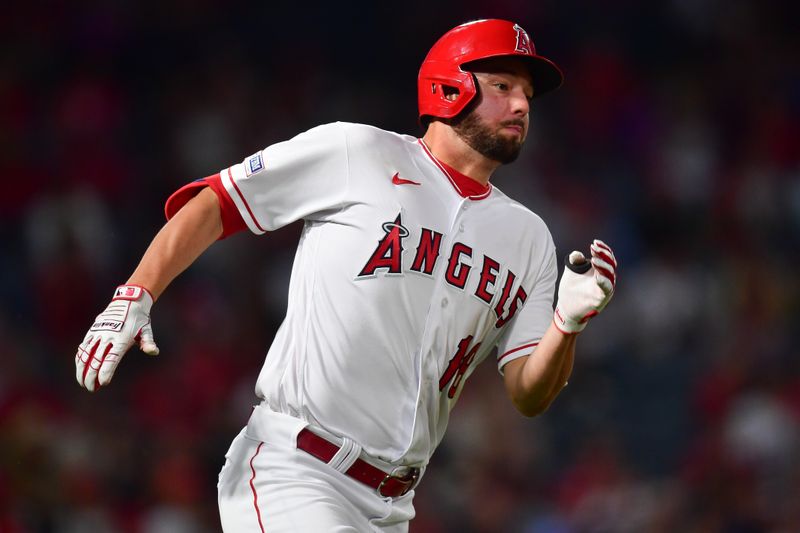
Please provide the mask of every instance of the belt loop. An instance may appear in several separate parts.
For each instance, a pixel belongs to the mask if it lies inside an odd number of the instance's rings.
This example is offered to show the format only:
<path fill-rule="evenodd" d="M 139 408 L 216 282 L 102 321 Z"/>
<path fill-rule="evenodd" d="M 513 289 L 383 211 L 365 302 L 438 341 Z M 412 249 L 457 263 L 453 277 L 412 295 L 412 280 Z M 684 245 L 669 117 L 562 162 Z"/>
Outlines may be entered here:
<path fill-rule="evenodd" d="M 348 452 L 341 458 L 339 463 L 333 468 L 345 474 L 347 471 L 360 456 L 362 449 L 362 447 L 354 441 L 345 437 L 343 440 L 343 444 L 341 451 L 347 448 Z"/>
<path fill-rule="evenodd" d="M 361 451 L 361 447 L 356 444 L 353 440 L 346 437 L 342 439 L 342 443 L 340 448 L 328 463 L 333 468 L 341 472 L 345 472 L 358 457 Z"/>

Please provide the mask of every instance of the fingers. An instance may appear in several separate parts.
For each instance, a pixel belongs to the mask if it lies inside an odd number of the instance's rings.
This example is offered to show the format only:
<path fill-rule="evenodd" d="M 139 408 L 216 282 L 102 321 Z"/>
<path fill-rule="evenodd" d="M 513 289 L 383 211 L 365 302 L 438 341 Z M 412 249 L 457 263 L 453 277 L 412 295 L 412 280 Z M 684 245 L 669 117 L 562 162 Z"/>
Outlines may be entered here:
<path fill-rule="evenodd" d="M 595 275 L 600 283 L 600 278 L 604 278 L 609 284 L 611 289 L 615 286 L 616 280 L 615 270 L 608 262 L 594 256 L 590 261 L 595 269 Z"/>
<path fill-rule="evenodd" d="M 579 265 L 586 262 L 586 258 L 582 252 L 575 250 L 570 253 L 568 257 L 571 264 L 575 265 Z"/>
<path fill-rule="evenodd" d="M 88 390 L 93 391 L 102 386 L 107 386 L 111 381 L 118 365 L 124 355 L 131 346 L 133 342 L 122 343 L 109 341 L 102 350 L 96 349 L 92 352 L 95 356 L 89 358 L 89 364 L 85 367 L 82 383 Z M 151 325 L 147 323 L 140 331 L 136 338 L 141 349 L 148 355 L 156 355 L 160 352 L 154 340 Z M 98 340 L 97 345 L 102 344 Z"/>
<path fill-rule="evenodd" d="M 586 259 L 583 253 L 579 251 L 572 251 L 565 259 L 565 267 L 577 275 L 583 275 L 591 269 L 591 265 Z"/>
<path fill-rule="evenodd" d="M 142 327 L 141 331 L 137 337 L 140 349 L 146 354 L 153 356 L 158 355 L 160 351 L 155 342 L 151 324 L 149 323 Z"/>
<path fill-rule="evenodd" d="M 99 366 L 95 384 L 97 388 L 108 385 L 112 379 L 116 368 L 124 352 L 119 349 L 119 346 L 110 344 Z"/>
<path fill-rule="evenodd" d="M 616 283 L 616 274 L 617 262 L 613 252 L 609 246 L 602 241 L 595 239 L 590 248 L 592 256 L 591 262 L 595 270 L 595 277 L 598 284 L 607 295 L 614 290 Z"/>
<path fill-rule="evenodd" d="M 605 261 L 611 265 L 612 265 L 615 270 L 617 267 L 617 262 L 614 254 L 612 250 L 609 246 L 599 239 L 595 239 L 590 247 L 593 257 L 601 257 Z"/>
<path fill-rule="evenodd" d="M 80 386 L 84 387 L 84 379 L 89 366 L 89 361 L 93 358 L 101 339 L 96 339 L 90 335 L 84 341 L 78 348 L 75 361 L 76 365 L 76 379 Z"/>
<path fill-rule="evenodd" d="M 608 271 L 602 266 L 600 261 L 593 258 L 592 263 L 595 269 L 595 280 L 597 284 L 603 291 L 607 295 L 611 293 L 614 289 L 615 285 L 614 286 L 615 280 L 614 275 Z"/>
<path fill-rule="evenodd" d="M 90 337 L 80 345 L 76 354 L 76 378 L 80 386 L 92 392 L 110 383 L 115 370 L 125 351 L 124 347 L 115 345 L 111 340 L 104 341 L 102 337 Z"/>
<path fill-rule="evenodd" d="M 101 338 L 93 339 L 91 338 L 80 347 L 76 356 L 76 378 L 81 386 L 92 392 L 98 388 L 97 378 L 98 372 L 109 353 L 112 347 L 112 343 L 103 343 Z M 87 346 L 91 346 L 88 350 Z"/>

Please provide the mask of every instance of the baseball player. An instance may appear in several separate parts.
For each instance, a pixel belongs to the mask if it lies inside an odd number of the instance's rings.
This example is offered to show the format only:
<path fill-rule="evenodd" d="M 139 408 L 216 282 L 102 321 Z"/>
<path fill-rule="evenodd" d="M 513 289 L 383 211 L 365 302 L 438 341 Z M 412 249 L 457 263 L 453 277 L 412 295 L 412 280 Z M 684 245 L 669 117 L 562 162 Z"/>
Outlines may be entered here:
<path fill-rule="evenodd" d="M 158 354 L 150 319 L 151 307 L 170 282 L 215 241 L 246 229 L 260 236 L 302 218 L 304 224 L 291 276 L 287 314 L 266 357 L 255 388 L 260 403 L 230 447 L 218 484 L 220 515 L 225 532 L 406 531 L 413 516 L 413 493 L 445 431 L 451 411 L 473 369 L 492 354 L 512 402 L 524 416 L 538 415 L 550 405 L 571 374 L 577 335 L 608 303 L 614 291 L 617 262 L 610 247 L 594 239 L 586 256 L 577 250 L 569 254 L 553 308 L 558 268 L 555 247 L 544 221 L 489 183 L 493 170 L 516 159 L 528 132 L 531 100 L 560 86 L 563 76 L 553 62 L 537 54 L 529 35 L 519 25 L 503 20 L 481 20 L 455 27 L 434 44 L 423 63 L 418 78 L 419 118 L 426 131 L 421 139 L 358 124 L 324 124 L 260 151 L 214 175 L 185 186 L 169 198 L 166 205 L 167 223 L 154 239 L 127 284 L 118 287 L 110 304 L 96 319 L 76 354 L 77 381 L 91 392 L 109 384 L 123 355 L 135 343 L 147 354 Z"/>

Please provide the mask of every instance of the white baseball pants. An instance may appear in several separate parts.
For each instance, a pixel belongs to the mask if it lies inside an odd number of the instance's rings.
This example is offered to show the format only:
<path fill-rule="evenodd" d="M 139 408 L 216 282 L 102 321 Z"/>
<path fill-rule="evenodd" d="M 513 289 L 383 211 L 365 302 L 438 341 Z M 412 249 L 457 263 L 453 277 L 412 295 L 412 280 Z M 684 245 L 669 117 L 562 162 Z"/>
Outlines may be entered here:
<path fill-rule="evenodd" d="M 399 498 L 384 498 L 377 494 L 376 490 L 353 479 L 331 466 L 297 448 L 297 434 L 306 424 L 302 420 L 271 411 L 263 405 L 256 407 L 247 425 L 232 442 L 219 476 L 218 497 L 222 526 L 225 533 L 340 532 L 370 532 L 403 533 L 408 532 L 408 522 L 414 515 L 412 501 L 414 490 Z"/>

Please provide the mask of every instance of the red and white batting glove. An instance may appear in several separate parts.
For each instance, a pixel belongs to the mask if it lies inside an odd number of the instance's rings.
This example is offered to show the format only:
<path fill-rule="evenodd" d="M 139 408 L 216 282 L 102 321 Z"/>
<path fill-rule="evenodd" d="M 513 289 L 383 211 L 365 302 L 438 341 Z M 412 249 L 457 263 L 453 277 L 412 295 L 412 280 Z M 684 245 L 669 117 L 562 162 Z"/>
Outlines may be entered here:
<path fill-rule="evenodd" d="M 137 343 L 142 351 L 149 355 L 156 355 L 160 352 L 154 340 L 150 319 L 150 312 L 153 302 L 151 294 L 143 287 L 132 285 L 123 285 L 118 287 L 112 300 L 104 311 L 98 315 L 78 349 L 75 360 L 76 366 L 76 377 L 79 384 L 91 392 L 110 383 L 116 368 L 123 356 L 133 344 Z"/>
<path fill-rule="evenodd" d="M 612 297 L 615 289 L 617 261 L 611 248 L 603 242 L 596 239 L 591 246 L 591 260 L 587 261 L 583 253 L 576 251 L 571 252 L 565 262 L 565 267 L 558 291 L 558 302 L 554 314 L 554 321 L 557 328 L 567 334 L 578 333 L 584 329 L 589 319 L 598 314 L 604 309 Z"/>

